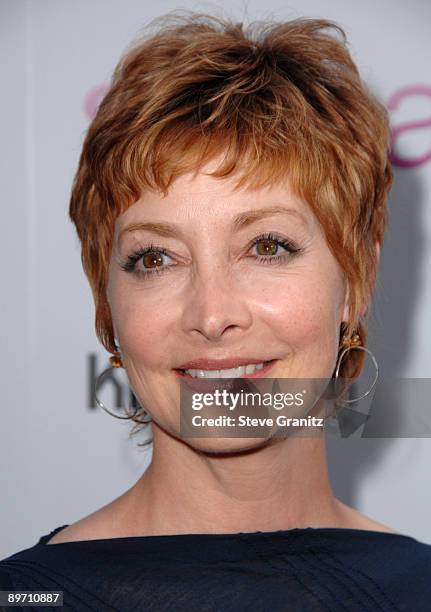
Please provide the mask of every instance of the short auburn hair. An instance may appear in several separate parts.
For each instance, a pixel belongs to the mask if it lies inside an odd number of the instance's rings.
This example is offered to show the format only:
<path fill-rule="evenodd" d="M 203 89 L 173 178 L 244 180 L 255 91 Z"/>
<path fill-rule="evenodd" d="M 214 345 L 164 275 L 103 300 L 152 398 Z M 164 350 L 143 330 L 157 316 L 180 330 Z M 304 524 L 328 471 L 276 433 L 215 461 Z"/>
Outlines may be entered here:
<path fill-rule="evenodd" d="M 393 179 L 389 156 L 390 132 L 387 111 L 365 85 L 349 52 L 344 31 L 337 23 L 322 19 L 303 18 L 282 22 L 255 22 L 246 27 L 227 18 L 186 11 L 174 11 L 152 21 L 148 32 L 133 43 L 117 64 L 109 89 L 87 131 L 71 193 L 70 215 L 82 245 L 82 262 L 95 299 L 97 336 L 108 352 L 115 353 L 114 331 L 106 293 L 115 219 L 149 189 L 166 194 L 171 184 L 181 174 L 195 170 L 221 154 L 222 160 L 212 177 L 237 177 L 236 187 L 259 188 L 289 178 L 294 192 L 306 201 L 323 228 L 328 246 L 345 273 L 351 297 L 349 323 L 341 325 L 340 333 L 359 333 L 363 346 L 366 342 L 368 310 L 360 315 L 361 307 L 370 300 L 377 277 L 378 260 L 375 245 L 382 243 L 387 223 L 386 201 Z M 339 376 L 356 377 L 362 369 L 365 352 L 352 350 L 343 362 Z"/>

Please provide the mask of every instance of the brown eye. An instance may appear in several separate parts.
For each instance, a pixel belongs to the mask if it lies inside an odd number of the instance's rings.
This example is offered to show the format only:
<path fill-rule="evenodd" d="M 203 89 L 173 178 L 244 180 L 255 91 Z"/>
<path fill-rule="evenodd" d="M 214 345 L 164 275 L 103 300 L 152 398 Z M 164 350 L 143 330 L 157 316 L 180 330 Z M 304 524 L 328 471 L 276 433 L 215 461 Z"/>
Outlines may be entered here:
<path fill-rule="evenodd" d="M 256 250 L 253 254 L 255 258 L 259 263 L 266 264 L 280 264 L 289 260 L 293 257 L 301 253 L 302 249 L 297 245 L 291 241 L 283 237 L 270 233 L 262 234 L 251 241 L 251 246 Z"/>
<path fill-rule="evenodd" d="M 162 265 L 163 265 L 163 257 L 161 253 L 156 251 L 151 251 L 153 252 L 147 252 L 142 258 L 143 264 L 145 268 L 151 268 L 158 267 Z"/>
<path fill-rule="evenodd" d="M 164 248 L 155 245 L 151 245 L 145 248 L 140 248 L 128 256 L 126 260 L 119 264 L 124 271 L 135 274 L 139 277 L 149 277 L 154 274 L 160 274 L 168 271 L 176 265 L 168 263 L 172 258 Z"/>
<path fill-rule="evenodd" d="M 256 244 L 257 251 L 258 255 L 262 255 L 263 256 L 267 255 L 271 256 L 276 255 L 279 244 L 273 240 L 265 239 L 261 239 Z"/>

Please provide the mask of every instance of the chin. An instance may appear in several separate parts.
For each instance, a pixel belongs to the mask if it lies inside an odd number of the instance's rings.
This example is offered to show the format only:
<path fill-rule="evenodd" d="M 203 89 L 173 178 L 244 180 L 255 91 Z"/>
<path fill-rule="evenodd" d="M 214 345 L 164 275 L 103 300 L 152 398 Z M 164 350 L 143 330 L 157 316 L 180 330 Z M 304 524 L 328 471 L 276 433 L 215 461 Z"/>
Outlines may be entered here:
<path fill-rule="evenodd" d="M 219 455 L 239 455 L 243 453 L 250 453 L 266 446 L 270 443 L 270 438 L 250 438 L 202 437 L 200 438 L 182 438 L 183 442 L 192 448 L 204 454 Z"/>

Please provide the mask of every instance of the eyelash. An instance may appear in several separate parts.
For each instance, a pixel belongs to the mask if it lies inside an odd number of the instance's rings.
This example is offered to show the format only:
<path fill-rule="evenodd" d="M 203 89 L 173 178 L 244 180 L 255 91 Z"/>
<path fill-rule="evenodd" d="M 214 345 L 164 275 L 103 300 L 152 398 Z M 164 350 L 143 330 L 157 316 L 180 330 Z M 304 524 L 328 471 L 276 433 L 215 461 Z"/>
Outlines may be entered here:
<path fill-rule="evenodd" d="M 284 253 L 280 255 L 269 256 L 257 255 L 255 256 L 258 262 L 267 265 L 279 264 L 292 257 L 297 255 L 302 252 L 302 249 L 292 242 L 288 240 L 271 233 L 265 233 L 255 238 L 249 242 L 248 249 L 253 247 L 262 241 L 270 241 L 286 249 L 289 253 Z M 163 248 L 150 243 L 150 246 L 139 249 L 128 256 L 125 262 L 121 263 L 120 266 L 124 271 L 148 278 L 148 277 L 159 274 L 163 274 L 168 271 L 171 266 L 156 266 L 155 268 L 146 270 L 136 270 L 136 265 L 139 260 L 147 254 L 152 252 L 170 256 L 168 252 Z"/>

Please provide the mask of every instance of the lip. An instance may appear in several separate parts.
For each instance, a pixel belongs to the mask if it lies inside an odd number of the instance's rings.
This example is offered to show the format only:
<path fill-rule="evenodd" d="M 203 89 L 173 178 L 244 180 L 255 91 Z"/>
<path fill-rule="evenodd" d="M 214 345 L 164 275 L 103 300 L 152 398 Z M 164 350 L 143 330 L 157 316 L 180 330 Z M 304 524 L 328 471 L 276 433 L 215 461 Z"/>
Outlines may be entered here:
<path fill-rule="evenodd" d="M 202 392 L 210 392 L 217 388 L 225 388 L 229 390 L 235 385 L 235 381 L 238 381 L 242 379 L 264 378 L 273 368 L 278 361 L 278 359 L 273 359 L 261 369 L 256 371 L 252 374 L 245 374 L 239 377 L 225 378 L 196 378 L 178 369 L 173 369 L 176 375 L 180 378 L 180 382 L 195 391 Z M 262 363 L 262 361 L 255 360 L 254 363 Z M 223 369 L 219 367 L 213 369 Z M 192 368 L 196 370 L 200 368 Z"/>
<path fill-rule="evenodd" d="M 247 358 L 233 357 L 235 358 L 217 359 L 200 359 L 192 360 L 181 365 L 175 368 L 184 370 L 189 369 L 220 370 L 223 369 L 230 369 L 246 365 L 262 363 L 270 360 L 267 358 Z"/>

